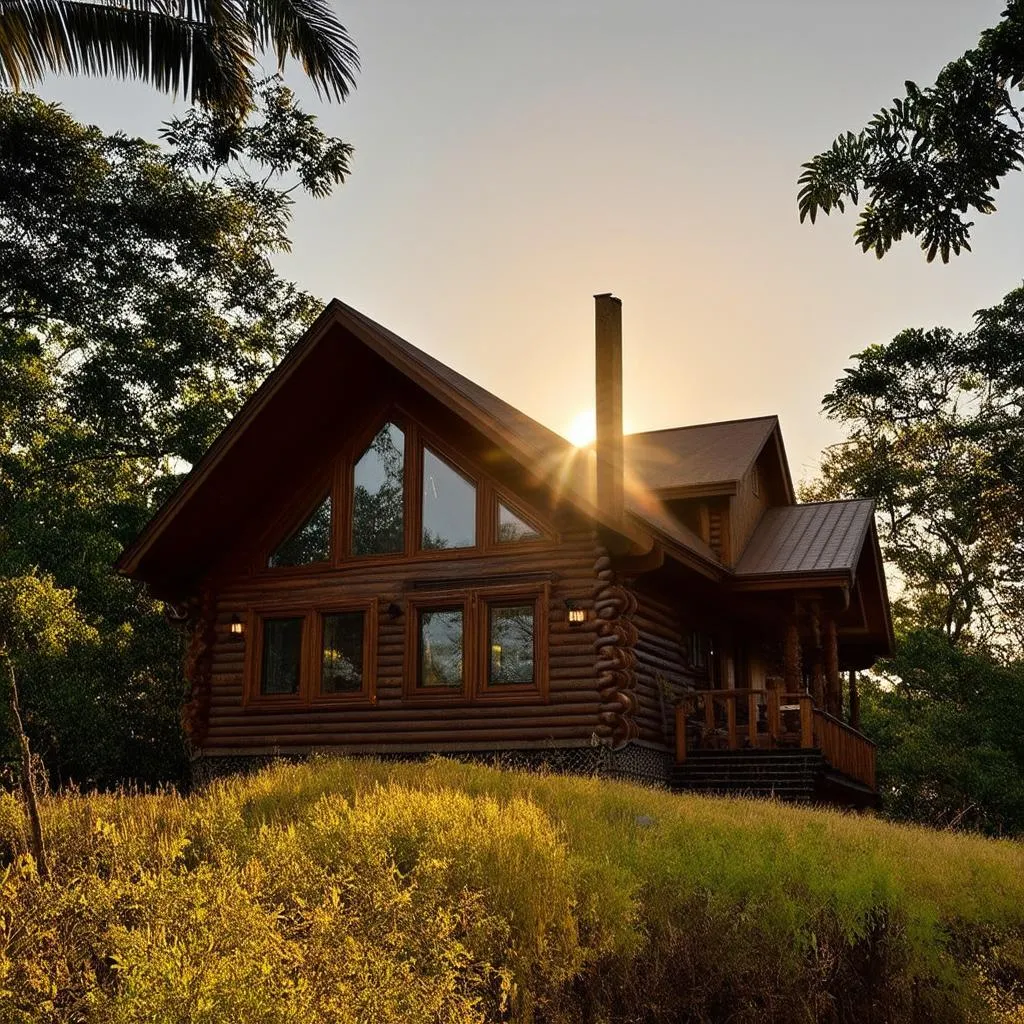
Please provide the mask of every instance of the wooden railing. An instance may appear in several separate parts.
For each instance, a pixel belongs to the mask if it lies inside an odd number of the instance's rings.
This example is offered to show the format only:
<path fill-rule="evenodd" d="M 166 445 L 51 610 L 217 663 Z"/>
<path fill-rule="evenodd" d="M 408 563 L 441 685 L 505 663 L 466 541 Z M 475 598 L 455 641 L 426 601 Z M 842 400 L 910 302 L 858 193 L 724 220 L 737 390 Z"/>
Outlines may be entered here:
<path fill-rule="evenodd" d="M 676 706 L 676 755 L 678 762 L 686 759 L 688 722 L 695 719 L 701 724 L 700 748 L 736 750 L 746 748 L 770 749 L 782 745 L 813 746 L 812 716 L 813 700 L 808 694 L 791 694 L 755 689 L 737 688 L 731 689 L 696 691 L 688 696 L 689 705 L 685 702 Z"/>
<path fill-rule="evenodd" d="M 876 786 L 875 763 L 875 744 L 843 721 L 815 707 L 813 730 L 816 744 L 831 766 L 874 790 Z"/>
<path fill-rule="evenodd" d="M 808 694 L 738 688 L 734 689 L 695 691 L 675 709 L 675 752 L 677 762 L 682 763 L 687 758 L 689 724 L 696 720 L 699 734 L 695 749 L 775 749 L 786 747 L 809 749 L 818 748 L 833 767 L 871 788 L 875 789 L 875 745 L 859 732 L 840 720 L 814 707 L 813 698 Z"/>

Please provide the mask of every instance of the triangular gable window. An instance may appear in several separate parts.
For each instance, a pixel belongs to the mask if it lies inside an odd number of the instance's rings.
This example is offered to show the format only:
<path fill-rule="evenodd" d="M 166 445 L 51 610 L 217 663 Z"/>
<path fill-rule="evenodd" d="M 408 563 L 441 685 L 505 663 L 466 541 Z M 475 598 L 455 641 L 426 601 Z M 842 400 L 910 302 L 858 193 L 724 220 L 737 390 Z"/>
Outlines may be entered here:
<path fill-rule="evenodd" d="M 498 502 L 498 532 L 497 539 L 499 543 L 513 543 L 541 539 L 542 533 L 538 528 L 511 510 L 504 503 Z"/>
<path fill-rule="evenodd" d="M 476 546 L 476 485 L 428 448 L 423 448 L 422 546 L 423 550 L 469 548 Z"/>
<path fill-rule="evenodd" d="M 296 529 L 273 551 L 268 560 L 268 567 L 296 566 L 329 561 L 330 557 L 331 516 L 332 506 L 329 494 L 305 521 Z"/>
<path fill-rule="evenodd" d="M 392 554 L 404 551 L 405 500 L 404 496 L 405 434 L 395 423 L 387 423 L 381 429 L 356 463 L 354 469 L 352 540 L 352 554 L 359 555 Z"/>

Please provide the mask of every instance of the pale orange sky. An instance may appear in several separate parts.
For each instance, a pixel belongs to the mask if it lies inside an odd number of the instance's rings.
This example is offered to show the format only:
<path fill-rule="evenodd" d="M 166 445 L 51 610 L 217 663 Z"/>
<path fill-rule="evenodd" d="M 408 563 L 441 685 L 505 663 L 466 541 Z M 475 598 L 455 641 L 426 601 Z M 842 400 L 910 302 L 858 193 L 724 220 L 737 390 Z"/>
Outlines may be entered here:
<path fill-rule="evenodd" d="M 624 300 L 625 419 L 634 430 L 769 413 L 779 413 L 796 479 L 812 472 L 821 448 L 839 435 L 819 414 L 820 400 L 854 352 L 914 325 L 968 326 L 973 310 L 996 302 L 1024 276 L 1024 181 L 1018 176 L 998 195 L 1000 211 L 975 229 L 975 250 L 947 267 L 927 265 L 912 240 L 880 262 L 853 248 L 853 217 L 834 217 L 813 228 L 798 223 L 795 196 L 799 165 L 847 128 L 857 129 L 910 78 L 929 83 L 944 61 L 960 54 L 1002 11 L 1002 0 L 873 0 L 858 4 L 805 0 L 711 2 L 523 0 L 513 7 L 462 0 L 358 0 L 338 6 L 363 55 L 364 68 L 355 97 L 341 107 L 307 103 L 329 129 L 357 147 L 352 178 L 330 200 L 301 200 L 293 229 L 294 253 L 279 261 L 281 270 L 318 295 L 344 299 L 563 434 L 593 398 L 593 293 L 611 290 Z M 52 81 L 39 91 L 85 120 L 153 138 L 172 105 L 141 87 L 116 83 Z M 294 70 L 288 80 L 307 94 Z"/>

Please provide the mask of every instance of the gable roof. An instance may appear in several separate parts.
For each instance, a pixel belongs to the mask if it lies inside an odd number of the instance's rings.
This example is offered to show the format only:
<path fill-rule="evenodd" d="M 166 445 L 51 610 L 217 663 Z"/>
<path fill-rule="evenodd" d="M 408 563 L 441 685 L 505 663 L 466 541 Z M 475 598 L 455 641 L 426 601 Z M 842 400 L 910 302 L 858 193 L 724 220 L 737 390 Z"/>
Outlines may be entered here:
<path fill-rule="evenodd" d="M 630 468 L 646 486 L 655 491 L 664 491 L 682 487 L 697 488 L 733 483 L 742 479 L 751 468 L 773 432 L 779 427 L 776 415 L 671 428 L 626 435 L 624 440 L 626 461 Z"/>
<path fill-rule="evenodd" d="M 735 568 L 736 576 L 854 572 L 873 519 L 874 501 L 859 499 L 775 507 L 766 510 Z"/>
<path fill-rule="evenodd" d="M 596 522 L 624 537 L 638 553 L 660 543 L 675 559 L 717 580 L 731 575 L 707 544 L 668 510 L 658 493 L 678 488 L 727 484 L 736 485 L 774 437 L 789 501 L 793 497 L 777 417 L 768 416 L 628 435 L 625 440 L 625 520 L 613 521 L 596 505 L 594 449 L 577 449 L 564 438 L 347 304 L 334 299 L 241 409 L 116 564 L 119 571 L 151 582 L 162 575 L 180 580 L 184 571 L 174 553 L 187 543 L 197 562 L 211 557 L 225 538 L 221 520 L 233 514 L 217 484 L 226 479 L 238 484 L 243 456 L 232 457 L 235 448 L 254 447 L 273 425 L 273 407 L 295 379 L 299 388 L 332 386 L 319 378 L 333 340 L 350 336 L 453 411 L 485 437 L 530 470 Z M 821 533 L 808 528 L 805 511 L 792 518 L 770 515 L 757 531 L 741 562 L 740 572 L 799 573 L 793 544 Z M 806 558 L 816 565 L 832 547 L 823 539 Z M 844 535 L 850 542 L 871 512 L 868 507 Z M 317 400 L 309 399 L 310 424 Z M 773 510 L 784 514 L 810 506 Z"/>

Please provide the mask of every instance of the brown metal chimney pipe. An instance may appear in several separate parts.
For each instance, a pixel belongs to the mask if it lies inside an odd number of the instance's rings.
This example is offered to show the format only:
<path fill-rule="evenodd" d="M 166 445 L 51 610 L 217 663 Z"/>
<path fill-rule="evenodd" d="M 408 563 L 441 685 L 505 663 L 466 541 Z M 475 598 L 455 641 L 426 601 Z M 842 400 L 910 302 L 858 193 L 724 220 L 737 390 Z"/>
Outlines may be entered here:
<path fill-rule="evenodd" d="M 608 293 L 595 295 L 595 316 L 597 503 L 600 510 L 618 520 L 623 516 L 623 490 L 624 468 L 622 399 L 622 325 L 621 300 Z"/>

